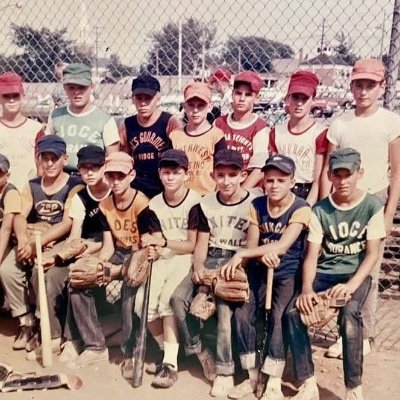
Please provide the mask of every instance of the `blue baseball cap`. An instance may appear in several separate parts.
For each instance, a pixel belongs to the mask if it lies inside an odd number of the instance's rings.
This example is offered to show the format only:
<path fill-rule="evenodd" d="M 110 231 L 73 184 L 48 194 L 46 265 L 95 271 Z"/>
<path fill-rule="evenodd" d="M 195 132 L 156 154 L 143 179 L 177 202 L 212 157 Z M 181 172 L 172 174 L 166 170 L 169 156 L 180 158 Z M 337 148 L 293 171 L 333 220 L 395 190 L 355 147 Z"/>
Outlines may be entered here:
<path fill-rule="evenodd" d="M 294 175 L 296 168 L 295 164 L 292 158 L 282 154 L 273 154 L 266 160 L 265 164 L 262 168 L 261 171 L 265 171 L 270 168 L 275 168 L 289 175 Z"/>
<path fill-rule="evenodd" d="M 150 96 L 155 96 L 156 93 L 160 92 L 161 86 L 160 88 L 160 83 L 157 79 L 152 76 L 148 74 L 142 74 L 133 79 L 132 84 L 132 95 L 142 94 L 146 94 Z"/>
<path fill-rule="evenodd" d="M 62 154 L 66 154 L 66 144 L 64 140 L 60 137 L 56 135 L 46 135 L 44 136 L 38 140 L 37 144 L 38 152 L 41 153 L 49 152 L 55 154 L 59 158 Z"/>
<path fill-rule="evenodd" d="M 10 167 L 10 163 L 8 159 L 5 155 L 1 154 L 0 155 L 0 171 L 4 173 L 4 172 L 8 172 L 8 171 Z"/>

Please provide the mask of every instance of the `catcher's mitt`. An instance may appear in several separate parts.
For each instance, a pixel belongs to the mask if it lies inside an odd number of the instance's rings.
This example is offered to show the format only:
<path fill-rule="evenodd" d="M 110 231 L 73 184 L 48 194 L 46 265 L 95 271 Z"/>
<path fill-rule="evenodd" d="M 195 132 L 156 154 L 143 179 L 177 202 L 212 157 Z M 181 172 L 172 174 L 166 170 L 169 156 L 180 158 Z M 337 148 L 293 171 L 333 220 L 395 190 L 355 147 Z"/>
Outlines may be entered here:
<path fill-rule="evenodd" d="M 223 299 L 229 302 L 247 302 L 249 299 L 249 287 L 247 275 L 243 268 L 240 267 L 236 269 L 234 277 L 227 281 L 221 274 L 221 268 L 212 270 L 207 268 L 204 273 L 203 284 L 211 287 L 214 295 Z"/>
<path fill-rule="evenodd" d="M 60 250 L 56 253 L 56 257 L 57 257 L 62 261 L 64 261 L 72 259 L 77 256 L 82 254 L 88 247 L 86 240 L 80 238 L 76 238 L 71 240 L 66 241 Z"/>
<path fill-rule="evenodd" d="M 136 287 L 140 285 L 145 282 L 149 274 L 150 268 L 150 262 L 148 258 L 148 248 L 143 248 L 132 253 L 124 262 L 122 268 L 122 275 L 124 280 L 129 286 Z"/>
<path fill-rule="evenodd" d="M 308 327 L 314 327 L 319 329 L 323 327 L 331 320 L 338 315 L 339 309 L 345 305 L 347 301 L 345 297 L 334 298 L 330 298 L 326 295 L 326 291 L 318 293 L 319 300 L 318 304 L 315 304 L 311 313 L 310 314 L 306 314 L 300 311 L 300 316 L 303 323 Z"/>
<path fill-rule="evenodd" d="M 105 262 L 96 257 L 92 256 L 87 256 L 79 259 L 74 263 L 69 266 L 69 276 L 70 286 L 74 288 L 89 288 L 93 287 L 102 286 L 104 282 L 103 277 L 104 268 L 108 263 Z"/>
<path fill-rule="evenodd" d="M 190 306 L 190 313 L 200 319 L 205 321 L 214 314 L 216 310 L 215 299 L 212 293 L 208 291 L 199 291 L 193 299 Z"/>

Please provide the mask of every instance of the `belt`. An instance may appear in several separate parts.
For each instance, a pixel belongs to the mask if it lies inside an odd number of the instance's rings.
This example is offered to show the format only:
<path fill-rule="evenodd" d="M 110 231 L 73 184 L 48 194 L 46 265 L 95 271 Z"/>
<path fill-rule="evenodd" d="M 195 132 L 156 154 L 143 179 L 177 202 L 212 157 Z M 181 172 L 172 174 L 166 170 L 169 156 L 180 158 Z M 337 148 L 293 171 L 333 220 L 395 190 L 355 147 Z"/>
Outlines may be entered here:
<path fill-rule="evenodd" d="M 208 251 L 208 255 L 212 257 L 232 257 L 236 252 L 235 250 L 231 250 L 223 249 L 215 247 L 209 247 Z"/>

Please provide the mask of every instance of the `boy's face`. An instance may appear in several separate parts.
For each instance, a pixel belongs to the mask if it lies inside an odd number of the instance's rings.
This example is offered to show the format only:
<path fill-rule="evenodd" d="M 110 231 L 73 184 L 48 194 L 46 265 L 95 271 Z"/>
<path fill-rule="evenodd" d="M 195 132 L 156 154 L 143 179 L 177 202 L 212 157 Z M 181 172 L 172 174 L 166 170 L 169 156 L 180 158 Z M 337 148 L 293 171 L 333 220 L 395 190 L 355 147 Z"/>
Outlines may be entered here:
<path fill-rule="evenodd" d="M 211 111 L 211 105 L 203 100 L 195 97 L 184 102 L 184 108 L 189 121 L 195 125 L 199 125 L 207 118 L 207 113 Z"/>
<path fill-rule="evenodd" d="M 169 167 L 160 167 L 159 172 L 160 179 L 165 189 L 171 191 L 175 191 L 181 188 L 187 180 L 188 176 L 186 170 L 181 167 Z"/>
<path fill-rule="evenodd" d="M 243 114 L 247 113 L 252 111 L 255 104 L 258 101 L 259 95 L 251 90 L 250 86 L 245 84 L 241 84 L 234 87 L 232 96 L 233 102 L 232 104 L 234 112 L 237 112 Z"/>
<path fill-rule="evenodd" d="M 0 97 L 0 103 L 2 107 L 3 111 L 3 113 L 12 114 L 16 114 L 20 112 L 22 107 L 22 97 L 21 93 L 8 93 L 6 94 L 1 94 Z"/>
<path fill-rule="evenodd" d="M 51 152 L 44 152 L 40 154 L 39 160 L 45 176 L 49 178 L 56 178 L 62 172 L 64 167 L 66 164 L 68 159 L 67 155 L 63 154 L 59 157 L 55 154 Z"/>
<path fill-rule="evenodd" d="M 130 184 L 133 180 L 135 176 L 135 172 L 133 169 L 130 173 L 126 174 L 121 172 L 113 171 L 105 172 L 105 176 L 113 193 L 118 196 L 118 195 L 122 195 L 130 188 Z"/>
<path fill-rule="evenodd" d="M 9 171 L 4 172 L 0 171 L 0 192 L 4 188 L 8 181 L 9 175 L 10 175 Z"/>
<path fill-rule="evenodd" d="M 385 86 L 385 82 L 379 82 L 367 79 L 359 79 L 351 81 L 351 91 L 354 97 L 356 103 L 356 107 L 360 109 L 368 108 L 376 103 Z"/>
<path fill-rule="evenodd" d="M 358 181 L 360 180 L 363 175 L 363 171 L 361 168 L 353 173 L 347 169 L 343 168 L 339 168 L 332 171 L 330 169 L 328 172 L 328 177 L 338 195 L 345 197 L 351 196 L 357 188 Z"/>
<path fill-rule="evenodd" d="M 278 169 L 274 168 L 268 168 L 264 173 L 264 185 L 265 191 L 271 200 L 277 202 L 282 200 L 289 194 L 295 183 L 293 175 L 289 175 Z"/>
<path fill-rule="evenodd" d="M 90 163 L 84 163 L 79 166 L 79 171 L 84 182 L 86 184 L 89 186 L 94 186 L 98 183 L 103 180 L 104 176 L 104 172 L 103 174 L 104 169 L 102 166 Z"/>
<path fill-rule="evenodd" d="M 76 84 L 69 83 L 64 85 L 64 89 L 69 99 L 71 107 L 80 109 L 86 107 L 89 103 L 92 90 L 92 86 L 84 86 Z"/>
<path fill-rule="evenodd" d="M 288 95 L 286 99 L 290 115 L 291 116 L 299 119 L 303 118 L 309 114 L 311 107 L 313 103 L 313 98 L 306 95 L 302 93 L 293 93 Z"/>
<path fill-rule="evenodd" d="M 218 190 L 224 198 L 230 197 L 239 190 L 241 183 L 243 183 L 246 177 L 246 173 L 242 171 L 238 168 L 233 166 L 217 166 L 213 171 L 212 176 L 216 183 L 217 192 Z"/>
<path fill-rule="evenodd" d="M 132 96 L 132 101 L 137 111 L 138 115 L 144 118 L 150 118 L 157 109 L 158 103 L 160 96 L 158 92 L 156 95 L 152 96 L 145 94 L 137 94 Z"/>

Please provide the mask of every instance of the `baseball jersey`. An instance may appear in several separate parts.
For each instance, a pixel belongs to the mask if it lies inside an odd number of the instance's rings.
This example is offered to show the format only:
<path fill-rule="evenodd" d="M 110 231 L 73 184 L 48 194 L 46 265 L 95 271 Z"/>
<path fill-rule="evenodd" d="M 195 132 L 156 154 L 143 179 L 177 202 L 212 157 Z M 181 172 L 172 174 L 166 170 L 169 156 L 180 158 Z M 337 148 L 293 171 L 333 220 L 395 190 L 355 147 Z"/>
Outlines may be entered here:
<path fill-rule="evenodd" d="M 148 205 L 148 198 L 142 193 L 136 190 L 134 197 L 130 205 L 123 209 L 118 209 L 115 203 L 114 196 L 112 195 L 101 201 L 99 205 L 101 213 L 100 217 L 103 225 L 103 230 L 110 230 L 112 234 L 116 247 L 128 249 L 135 247 L 139 247 L 140 243 L 140 236 L 138 219 L 140 214 Z"/>
<path fill-rule="evenodd" d="M 389 165 L 389 146 L 391 142 L 400 136 L 400 116 L 395 113 L 379 107 L 375 113 L 367 117 L 357 117 L 354 111 L 347 112 L 334 120 L 331 125 L 328 132 L 327 137 L 331 143 L 339 148 L 351 147 L 360 152 L 362 165 L 364 172 L 363 176 L 358 183 L 359 188 L 369 193 L 377 193 L 388 187 L 389 183 L 388 175 Z"/>
<path fill-rule="evenodd" d="M 0 228 L 3 221 L 3 217 L 8 214 L 17 214 L 21 213 L 22 206 L 21 203 L 21 198 L 19 193 L 15 186 L 9 183 L 7 183 L 0 194 Z"/>
<path fill-rule="evenodd" d="M 274 279 L 291 276 L 295 275 L 301 265 L 303 257 L 306 229 L 308 227 L 310 220 L 311 209 L 305 200 L 293 194 L 293 200 L 281 214 L 276 216 L 272 216 L 269 211 L 268 196 L 262 196 L 257 198 L 252 202 L 249 215 L 250 223 L 256 225 L 259 229 L 260 234 L 259 241 L 260 246 L 266 244 L 279 241 L 286 228 L 292 223 L 298 223 L 303 224 L 304 228 L 301 233 L 293 243 L 286 253 L 280 256 L 280 266 L 274 270 Z"/>
<path fill-rule="evenodd" d="M 357 203 L 348 207 L 342 207 L 336 204 L 331 196 L 328 197 L 316 203 L 312 209 L 312 213 L 308 241 L 315 243 L 321 244 L 321 253 L 318 260 L 317 268 L 317 272 L 328 274 L 351 274 L 355 272 L 365 256 L 366 242 L 368 240 L 380 239 L 386 236 L 385 230 L 383 206 L 380 200 L 376 197 L 370 194 L 364 193 Z"/>
<path fill-rule="evenodd" d="M 218 128 L 211 126 L 209 130 L 199 135 L 192 135 L 183 130 L 175 130 L 171 132 L 170 137 L 174 149 L 184 150 L 189 160 L 188 180 L 186 186 L 197 191 L 202 195 L 215 191 L 215 182 L 211 176 L 213 169 L 214 154 L 219 151 L 226 148 L 226 143 L 223 132 Z"/>
<path fill-rule="evenodd" d="M 106 195 L 101 198 L 97 198 L 91 193 L 90 188 L 87 186 L 76 193 L 72 199 L 69 211 L 69 218 L 82 221 L 82 232 L 81 237 L 86 239 L 91 238 L 95 239 L 95 241 L 102 241 L 103 226 L 99 213 L 99 202 L 109 196 L 111 192 L 111 188 Z"/>
<path fill-rule="evenodd" d="M 43 125 L 34 120 L 27 118 L 22 124 L 16 127 L 11 127 L 0 121 L 0 153 L 4 154 L 8 159 L 10 163 L 10 176 L 9 180 L 21 191 L 27 183 L 29 179 L 32 179 L 37 176 L 37 170 L 35 162 L 35 151 L 36 141 L 44 134 Z"/>
<path fill-rule="evenodd" d="M 81 179 L 78 177 L 69 176 L 65 185 L 55 192 L 45 190 L 42 185 L 42 178 L 40 177 L 32 179 L 23 189 L 21 195 L 23 205 L 27 203 L 32 204 L 32 208 L 27 220 L 29 223 L 46 222 L 52 225 L 56 224 L 62 221 L 64 212 L 68 212 L 71 202 L 72 197 L 80 190 L 83 188 Z"/>
<path fill-rule="evenodd" d="M 242 155 L 245 169 L 262 168 L 268 156 L 268 150 L 269 130 L 267 122 L 259 117 L 255 114 L 252 114 L 251 119 L 245 122 L 236 122 L 232 117 L 233 114 L 228 114 L 217 118 L 214 124 L 224 132 L 227 145 L 228 148 L 239 151 Z"/>
<path fill-rule="evenodd" d="M 252 201 L 255 197 L 248 192 L 244 199 L 235 204 L 226 204 L 221 201 L 218 193 L 212 193 L 202 198 L 198 207 L 199 221 L 199 231 L 210 233 L 209 243 L 209 247 L 214 247 L 229 250 L 236 250 L 241 247 L 245 247 L 247 242 L 247 234 L 249 223 L 249 208 Z"/>
<path fill-rule="evenodd" d="M 134 159 L 135 164 L 136 176 L 133 182 L 133 186 L 151 198 L 162 192 L 163 188 L 158 173 L 158 164 L 161 153 L 172 148 L 172 144 L 169 135 L 172 130 L 180 127 L 180 122 L 170 114 L 166 112 L 161 112 L 160 116 L 151 126 L 145 127 L 141 126 L 136 115 L 127 118 L 120 126 L 121 147 L 125 151 Z"/>
<path fill-rule="evenodd" d="M 106 112 L 94 105 L 89 111 L 79 114 L 73 113 L 68 106 L 54 109 L 49 118 L 48 124 L 46 128 L 46 134 L 55 134 L 63 138 L 67 145 L 68 163 L 66 167 L 66 171 L 77 171 L 77 152 L 83 147 L 89 145 L 96 145 L 104 149 L 106 147 L 119 142 L 119 138 L 118 129 L 115 120 Z"/>
<path fill-rule="evenodd" d="M 326 136 L 328 128 L 316 122 L 304 131 L 300 133 L 293 133 L 289 127 L 289 122 L 282 124 L 277 124 L 271 130 L 269 138 L 269 152 L 282 154 L 292 158 L 296 166 L 295 177 L 296 183 L 312 183 L 314 179 L 315 159 L 317 154 L 323 154 L 327 152 L 328 142 Z"/>

